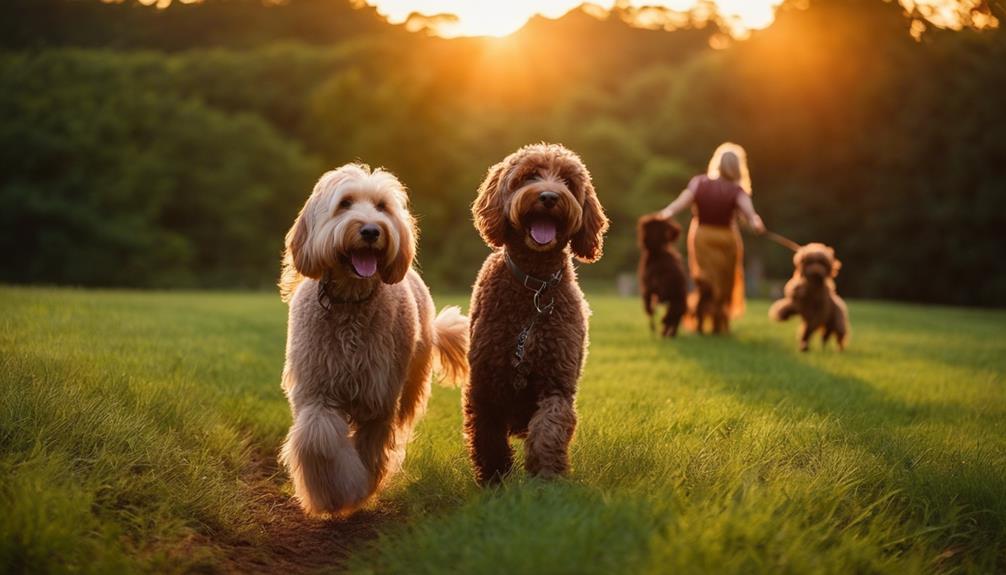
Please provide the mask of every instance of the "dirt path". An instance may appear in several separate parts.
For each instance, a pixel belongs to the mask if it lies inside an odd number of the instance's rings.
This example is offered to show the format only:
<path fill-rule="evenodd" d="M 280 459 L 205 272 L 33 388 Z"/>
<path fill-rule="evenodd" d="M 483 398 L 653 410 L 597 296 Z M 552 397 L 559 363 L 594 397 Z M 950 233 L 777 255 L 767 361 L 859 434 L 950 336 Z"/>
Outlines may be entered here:
<path fill-rule="evenodd" d="M 376 537 L 380 525 L 395 519 L 397 515 L 385 509 L 364 509 L 345 519 L 313 519 L 306 517 L 293 499 L 282 488 L 287 479 L 275 459 L 267 456 L 259 456 L 248 473 L 248 484 L 259 494 L 255 513 L 260 519 L 256 527 L 259 531 L 253 541 L 236 542 L 224 548 L 228 561 L 222 570 L 231 573 L 279 573 L 285 575 L 337 571 L 352 551 Z"/>

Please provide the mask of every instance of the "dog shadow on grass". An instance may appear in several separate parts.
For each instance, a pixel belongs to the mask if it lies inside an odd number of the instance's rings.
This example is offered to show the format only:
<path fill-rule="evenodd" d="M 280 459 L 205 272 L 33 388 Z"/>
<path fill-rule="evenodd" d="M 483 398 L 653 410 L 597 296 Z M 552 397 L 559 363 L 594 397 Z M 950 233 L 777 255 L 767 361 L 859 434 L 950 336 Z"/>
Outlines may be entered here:
<path fill-rule="evenodd" d="M 868 429 L 872 426 L 905 426 L 925 420 L 941 423 L 951 423 L 975 416 L 972 411 L 952 403 L 909 404 L 896 398 L 861 377 L 829 370 L 826 366 L 816 364 L 814 354 L 831 356 L 840 361 L 855 361 L 856 351 L 837 352 L 833 346 L 822 351 L 819 347 L 806 355 L 770 339 L 740 339 L 724 337 L 720 338 L 692 338 L 680 340 L 679 352 L 719 381 L 725 390 L 746 403 L 774 406 L 783 401 L 804 410 L 845 420 L 855 420 L 864 424 L 859 429 Z M 849 427 L 850 432 L 858 431 Z"/>
<path fill-rule="evenodd" d="M 969 439 L 963 425 L 995 427 L 995 413 L 980 413 L 950 402 L 913 404 L 898 399 L 863 378 L 829 369 L 833 361 L 856 361 L 857 351 L 848 351 L 842 356 L 833 347 L 823 352 L 817 346 L 808 356 L 771 338 L 753 339 L 749 338 L 686 338 L 680 342 L 679 352 L 721 383 L 722 389 L 745 404 L 771 410 L 774 416 L 796 422 L 814 414 L 824 417 L 837 427 L 838 443 L 870 453 L 888 469 L 887 475 L 906 494 L 939 507 L 939 503 L 953 500 L 964 512 L 975 513 L 975 521 L 986 534 L 996 532 L 1006 524 L 1006 504 L 1001 497 L 1006 484 L 987 459 L 996 457 L 986 447 L 980 460 L 966 456 L 979 439 Z M 823 353 L 833 358 L 813 357 Z"/>
<path fill-rule="evenodd" d="M 367 545 L 349 560 L 349 569 L 369 568 L 380 573 L 382 565 L 421 565 L 432 560 L 456 573 L 514 572 L 570 572 L 570 557 L 576 557 L 576 565 L 592 565 L 592 573 L 638 572 L 642 570 L 650 537 L 659 524 L 646 500 L 631 495 L 615 496 L 580 478 L 542 479 L 529 476 L 518 468 L 498 486 L 478 488 L 473 483 L 446 501 L 414 511 L 415 519 L 386 526 L 377 545 Z M 436 479 L 431 475 L 409 485 L 407 489 L 425 491 L 425 483 Z"/>

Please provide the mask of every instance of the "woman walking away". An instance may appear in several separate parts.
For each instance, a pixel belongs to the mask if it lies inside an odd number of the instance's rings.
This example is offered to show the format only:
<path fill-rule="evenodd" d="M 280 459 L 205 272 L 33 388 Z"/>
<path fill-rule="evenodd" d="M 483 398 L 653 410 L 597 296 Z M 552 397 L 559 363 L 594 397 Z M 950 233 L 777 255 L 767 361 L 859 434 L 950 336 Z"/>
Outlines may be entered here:
<path fill-rule="evenodd" d="M 702 333 L 705 317 L 711 317 L 713 334 L 728 332 L 730 319 L 740 316 L 744 310 L 743 246 L 735 216 L 738 209 L 753 229 L 760 234 L 766 230 L 760 216 L 755 212 L 751 198 L 751 186 L 745 151 L 740 145 L 725 143 L 717 148 L 710 161 L 707 174 L 694 177 L 680 196 L 660 212 L 668 219 L 691 205 L 694 210 L 688 237 L 688 255 L 690 272 L 697 288 L 698 296 L 694 309 L 697 332 Z"/>

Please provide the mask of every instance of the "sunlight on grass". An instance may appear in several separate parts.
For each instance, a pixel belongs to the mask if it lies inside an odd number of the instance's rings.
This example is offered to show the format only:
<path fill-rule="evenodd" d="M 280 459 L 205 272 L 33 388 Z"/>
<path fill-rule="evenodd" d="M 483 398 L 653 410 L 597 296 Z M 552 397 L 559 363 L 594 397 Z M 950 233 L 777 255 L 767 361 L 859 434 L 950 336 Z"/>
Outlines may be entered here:
<path fill-rule="evenodd" d="M 397 529 L 351 561 L 351 569 L 360 573 L 511 572 L 576 573 L 644 572 L 915 571 L 958 566 L 981 572 L 996 564 L 1004 544 L 1006 449 L 1006 406 L 1002 394 L 1004 316 L 1000 314 L 865 303 L 853 304 L 856 337 L 849 353 L 796 352 L 794 326 L 768 323 L 765 302 L 756 302 L 731 339 L 720 340 L 688 336 L 672 342 L 650 339 L 635 301 L 594 297 L 591 353 L 579 397 L 580 424 L 573 448 L 574 473 L 568 482 L 548 485 L 517 476 L 498 492 L 475 489 L 461 443 L 458 392 L 438 389 L 406 465 L 406 474 L 386 499 L 386 505 L 403 506 L 417 521 Z M 952 342 L 942 335 L 953 324 Z"/>
<path fill-rule="evenodd" d="M 461 437 L 460 390 L 437 386 L 401 473 L 373 509 L 403 520 L 378 524 L 379 537 L 357 550 L 347 568 L 360 573 L 516 572 L 575 573 L 965 571 L 986 572 L 1001 568 L 1006 540 L 1006 433 L 1006 313 L 852 301 L 853 341 L 849 352 L 796 352 L 795 325 L 769 323 L 764 302 L 754 302 L 731 338 L 652 339 L 635 300 L 593 296 L 592 345 L 578 401 L 580 422 L 572 453 L 574 471 L 569 479 L 546 484 L 518 473 L 497 491 L 476 488 Z M 280 386 L 286 311 L 275 295 L 103 292 L 3 288 L 0 302 L 0 439 L 0 563 L 9 571 L 77 568 L 80 572 L 217 570 L 233 546 L 248 554 L 263 553 L 261 523 L 273 510 L 262 503 L 263 489 L 282 494 L 286 481 L 282 474 L 263 482 L 248 476 L 260 460 L 273 461 L 290 419 Z M 465 297 L 439 297 L 438 305 L 465 304 Z"/>

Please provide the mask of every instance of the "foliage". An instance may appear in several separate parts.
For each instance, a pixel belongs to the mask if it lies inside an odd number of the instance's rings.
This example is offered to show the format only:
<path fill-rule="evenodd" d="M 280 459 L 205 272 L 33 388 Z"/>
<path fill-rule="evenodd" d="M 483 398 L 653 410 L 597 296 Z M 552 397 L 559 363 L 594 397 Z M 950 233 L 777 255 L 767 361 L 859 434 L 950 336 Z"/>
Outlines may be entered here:
<path fill-rule="evenodd" d="M 131 2 L 109 5 L 89 0 L 9 3 L 0 67 L 0 160 L 6 169 L 0 185 L 0 281 L 149 286 L 265 286 L 274 279 L 283 232 L 321 170 L 355 159 L 390 168 L 409 186 L 422 228 L 420 263 L 431 284 L 450 287 L 469 285 L 486 250 L 469 224 L 468 206 L 487 167 L 521 144 L 541 140 L 563 141 L 585 157 L 613 223 L 603 260 L 581 271 L 586 279 L 605 282 L 634 268 L 634 220 L 670 201 L 719 143 L 729 139 L 747 146 L 751 158 L 756 204 L 770 228 L 803 242 L 820 241 L 833 245 L 846 265 L 839 282 L 846 295 L 1001 306 L 1006 292 L 1006 268 L 996 262 L 1006 223 L 1006 179 L 999 160 L 1006 156 L 1006 109 L 995 95 L 1006 92 L 1006 31 L 928 31 L 918 43 L 907 32 L 910 20 L 896 4 L 875 0 L 788 2 L 772 27 L 721 51 L 707 47 L 713 28 L 687 28 L 672 32 L 632 28 L 615 15 L 600 19 L 579 10 L 553 22 L 538 17 L 510 38 L 442 40 L 387 25 L 370 9 L 353 9 L 340 0 L 293 0 L 282 5 L 216 0 L 155 10 Z M 789 254 L 763 240 L 751 239 L 746 252 L 777 279 L 790 274 Z"/>
<path fill-rule="evenodd" d="M 363 523 L 380 535 L 350 558 L 351 571 L 386 573 L 491 572 L 579 573 L 696 572 L 1001 572 L 1006 550 L 1006 401 L 1001 391 L 1006 365 L 1006 316 L 1001 312 L 851 302 L 856 337 L 849 351 L 797 352 L 793 325 L 769 323 L 764 301 L 754 301 L 730 338 L 652 339 L 637 301 L 592 295 L 591 353 L 577 399 L 580 417 L 569 480 L 543 484 L 518 473 L 497 491 L 476 488 L 462 439 L 459 390 L 436 387 L 402 471 L 378 502 L 349 523 L 323 524 L 302 518 L 288 507 L 289 483 L 274 461 L 290 420 L 279 384 L 285 331 L 285 307 L 273 296 L 2 288 L 0 292 L 0 533 L 0 572 L 283 572 L 291 550 L 270 544 L 278 529 L 291 540 Z M 437 304 L 464 303 L 462 297 L 437 297 Z"/>
<path fill-rule="evenodd" d="M 74 51 L 8 55 L 0 61 L 0 108 L 5 119 L 0 128 L 0 162 L 9 168 L 0 187 L 0 250 L 7 254 L 0 275 L 5 281 L 138 286 L 225 285 L 261 286 L 269 281 L 264 271 L 276 266 L 283 234 L 302 200 L 302 192 L 316 178 L 319 164 L 258 116 L 240 112 L 226 113 L 177 91 L 171 64 L 155 54 L 127 55 Z"/>

